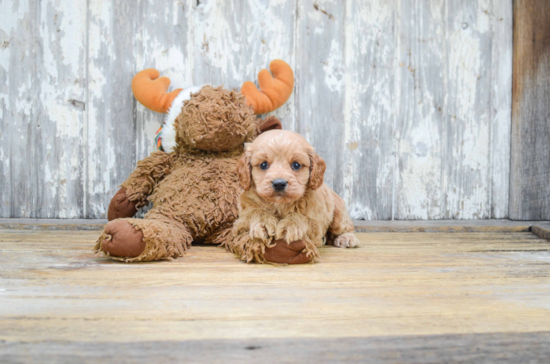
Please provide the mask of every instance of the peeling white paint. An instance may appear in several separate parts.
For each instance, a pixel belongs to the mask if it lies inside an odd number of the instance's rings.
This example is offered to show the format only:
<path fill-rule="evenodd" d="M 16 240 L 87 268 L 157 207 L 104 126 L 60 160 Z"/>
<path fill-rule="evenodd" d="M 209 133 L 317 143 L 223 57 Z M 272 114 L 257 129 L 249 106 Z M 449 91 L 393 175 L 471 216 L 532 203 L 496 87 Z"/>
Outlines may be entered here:
<path fill-rule="evenodd" d="M 172 80 L 172 88 L 204 83 L 239 88 L 246 79 L 257 82 L 256 73 L 278 57 L 290 63 L 297 75 L 295 93 L 281 109 L 271 113 L 281 118 L 285 128 L 301 132 L 323 155 L 328 164 L 327 181 L 340 192 L 354 218 L 477 218 L 506 217 L 508 203 L 511 82 L 511 0 L 504 5 L 490 0 L 469 0 L 459 4 L 446 0 L 432 0 L 422 3 L 346 0 L 344 4 L 327 1 L 246 0 L 238 4 L 221 0 L 185 1 L 137 1 L 132 8 L 107 0 L 35 3 L 9 0 L 0 3 L 0 100 L 0 124 L 9 126 L 0 130 L 0 181 L 12 189 L 38 177 L 43 186 L 31 186 L 32 193 L 22 207 L 0 206 L 2 216 L 29 216 L 39 208 L 44 217 L 80 217 L 83 197 L 87 201 L 88 217 L 104 217 L 108 200 L 133 167 L 133 163 L 155 150 L 153 138 L 163 116 L 148 111 L 131 99 L 129 84 L 134 71 L 153 66 Z M 11 160 L 10 150 L 36 142 L 41 146 L 31 153 L 40 165 L 28 170 Z M 123 139 L 136 145 L 121 146 L 125 129 L 136 139 Z M 20 72 L 19 62 L 34 72 Z M 11 197 L 4 194 L 1 201 L 10 203 Z"/>
<path fill-rule="evenodd" d="M 241 54 L 240 44 L 231 37 L 233 33 L 229 21 L 232 17 L 226 15 L 230 14 L 234 14 L 233 3 L 222 1 L 206 1 L 201 3 L 193 14 L 194 36 L 195 54 L 201 54 L 208 65 L 217 69 L 222 74 L 232 81 L 239 78 L 239 74 L 237 57 Z M 212 83 L 215 81 L 202 78 L 193 80 L 195 84 L 205 84 Z M 239 87 L 232 82 L 231 87 Z M 237 27 L 237 22 L 233 24 Z"/>
<path fill-rule="evenodd" d="M 11 58 L 10 35 L 0 28 L 0 72 L 6 72 L 9 68 L 9 62 Z M 4 81 L 5 83 L 5 87 L 9 87 L 9 77 L 6 77 Z M 8 95 L 0 95 L 5 99 Z M 0 16 L 0 23 L 4 18 Z"/>
<path fill-rule="evenodd" d="M 330 90 L 335 92 L 342 93 L 344 83 L 343 80 L 343 69 L 342 54 L 340 45 L 334 40 L 331 41 L 330 50 L 328 56 L 323 68 L 325 72 L 325 83 Z"/>
<path fill-rule="evenodd" d="M 0 5 L 0 18 L 1 20 L 0 25 L 3 31 L 9 34 L 13 31 L 17 31 L 22 24 L 19 22 L 23 21 L 28 14 L 31 1 L 3 1 Z"/>
<path fill-rule="evenodd" d="M 344 144 L 344 158 L 346 165 L 343 175 L 343 197 L 350 210 L 350 216 L 357 219 L 391 219 L 392 186 L 394 165 L 392 149 L 394 135 L 392 134 L 394 93 L 392 80 L 395 52 L 392 27 L 394 16 L 393 5 L 382 1 L 363 2 L 359 1 L 348 1 L 344 33 L 346 37 L 344 57 L 345 61 Z M 361 193 L 362 199 L 356 198 Z"/>

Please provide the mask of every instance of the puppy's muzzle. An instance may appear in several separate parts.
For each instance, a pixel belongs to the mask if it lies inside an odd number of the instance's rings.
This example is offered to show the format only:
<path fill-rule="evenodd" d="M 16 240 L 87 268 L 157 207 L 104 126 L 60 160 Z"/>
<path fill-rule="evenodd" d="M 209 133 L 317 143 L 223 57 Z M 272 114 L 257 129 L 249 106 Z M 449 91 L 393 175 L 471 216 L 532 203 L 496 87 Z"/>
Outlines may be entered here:
<path fill-rule="evenodd" d="M 282 179 L 276 179 L 272 181 L 272 186 L 275 191 L 279 192 L 283 192 L 287 186 L 288 185 L 287 181 L 286 181 Z"/>

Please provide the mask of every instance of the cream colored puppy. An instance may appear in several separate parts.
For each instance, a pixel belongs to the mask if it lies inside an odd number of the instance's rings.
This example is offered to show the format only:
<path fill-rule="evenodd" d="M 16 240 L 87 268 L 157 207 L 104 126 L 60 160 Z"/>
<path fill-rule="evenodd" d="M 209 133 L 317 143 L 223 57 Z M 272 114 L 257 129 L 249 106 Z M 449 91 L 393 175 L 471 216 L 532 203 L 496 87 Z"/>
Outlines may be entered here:
<path fill-rule="evenodd" d="M 300 135 L 291 131 L 273 130 L 261 134 L 254 142 L 245 145 L 245 152 L 237 166 L 239 181 L 245 191 L 240 197 L 240 215 L 234 226 L 234 233 L 239 234 L 248 231 L 251 238 L 266 241 L 285 239 L 288 243 L 303 239 L 307 245 L 321 246 L 326 242 L 335 246 L 345 248 L 356 247 L 358 240 L 353 233 L 354 226 L 346 211 L 344 201 L 323 182 L 326 166 L 324 160 L 316 154 L 313 147 Z"/>

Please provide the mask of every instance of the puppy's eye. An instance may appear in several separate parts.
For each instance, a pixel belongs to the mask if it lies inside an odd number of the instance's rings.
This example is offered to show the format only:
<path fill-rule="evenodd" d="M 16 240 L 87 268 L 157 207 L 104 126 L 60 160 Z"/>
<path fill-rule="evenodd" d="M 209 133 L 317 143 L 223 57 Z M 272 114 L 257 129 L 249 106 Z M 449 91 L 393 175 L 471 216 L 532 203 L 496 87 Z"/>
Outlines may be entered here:
<path fill-rule="evenodd" d="M 264 170 L 268 169 L 269 166 L 267 162 L 264 162 L 259 165 L 260 169 Z"/>
<path fill-rule="evenodd" d="M 291 165 L 292 169 L 294 170 L 298 170 L 302 167 L 301 164 L 300 164 L 297 162 L 293 162 Z"/>

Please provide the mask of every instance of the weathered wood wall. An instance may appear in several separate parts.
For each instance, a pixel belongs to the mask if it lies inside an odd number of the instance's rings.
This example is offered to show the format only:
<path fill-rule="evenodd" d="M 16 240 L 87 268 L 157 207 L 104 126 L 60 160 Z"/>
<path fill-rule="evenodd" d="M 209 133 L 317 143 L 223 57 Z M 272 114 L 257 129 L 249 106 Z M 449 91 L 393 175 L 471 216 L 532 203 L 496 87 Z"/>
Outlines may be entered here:
<path fill-rule="evenodd" d="M 510 217 L 514 219 L 550 220 L 550 2 L 543 0 L 514 0 L 514 56 L 513 103 L 511 161 Z"/>
<path fill-rule="evenodd" d="M 275 58 L 287 60 L 295 70 L 296 86 L 290 101 L 276 113 L 286 128 L 303 133 L 328 163 L 326 182 L 344 197 L 354 218 L 381 219 L 503 218 L 508 216 L 510 157 L 512 57 L 512 0 L 374 0 L 370 1 L 286 0 L 199 1 L 141 0 L 111 1 L 89 0 L 0 0 L 0 217 L 104 218 L 109 199 L 137 162 L 154 149 L 153 136 L 163 117 L 145 109 L 133 99 L 129 83 L 138 70 L 153 66 L 179 86 L 208 83 L 239 87 Z"/>

